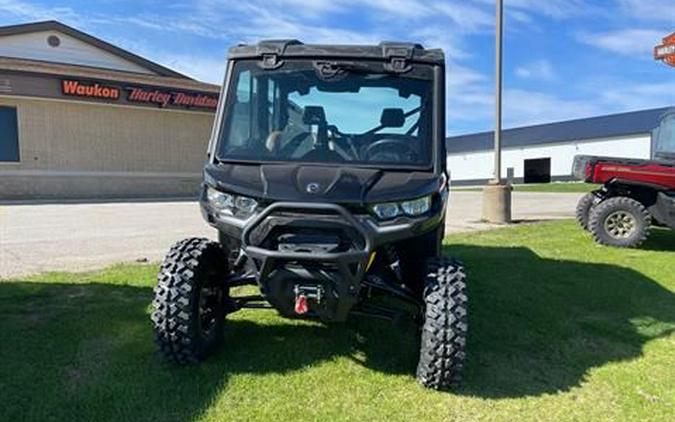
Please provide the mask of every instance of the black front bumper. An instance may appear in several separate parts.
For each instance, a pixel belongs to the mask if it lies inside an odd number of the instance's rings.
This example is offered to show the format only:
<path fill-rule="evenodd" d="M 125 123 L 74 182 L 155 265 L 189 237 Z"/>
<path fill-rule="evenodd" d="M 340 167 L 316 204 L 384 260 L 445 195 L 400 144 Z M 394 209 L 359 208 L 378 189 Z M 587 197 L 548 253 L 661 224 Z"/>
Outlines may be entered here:
<path fill-rule="evenodd" d="M 239 260 L 246 260 L 247 268 L 253 271 L 263 297 L 285 316 L 296 316 L 293 305 L 298 286 L 319 286 L 326 291 L 323 304 L 315 304 L 308 316 L 327 320 L 344 321 L 352 308 L 359 300 L 362 283 L 371 255 L 381 246 L 421 235 L 437 228 L 444 220 L 444 210 L 442 206 L 433 208 L 431 213 L 418 218 L 403 217 L 384 223 L 378 221 L 370 215 L 355 215 L 341 205 L 328 203 L 288 202 L 274 202 L 247 221 L 218 218 L 207 202 L 202 202 L 202 212 L 209 223 L 228 236 L 241 239 Z M 274 235 L 269 227 L 288 227 L 288 231 L 301 227 L 322 230 L 321 220 L 330 217 L 351 242 L 351 247 L 335 252 L 282 250 L 276 247 L 270 247 L 266 239 Z M 283 217 L 284 213 L 293 213 L 297 218 Z"/>
<path fill-rule="evenodd" d="M 256 272 L 256 277 L 264 297 L 286 316 L 294 316 L 292 306 L 296 294 L 296 286 L 307 283 L 311 286 L 319 286 L 327 292 L 324 296 L 323 303 L 316 303 L 311 310 L 321 319 L 342 321 L 346 319 L 348 312 L 358 301 L 361 281 L 365 272 L 369 257 L 373 250 L 374 236 L 343 207 L 333 204 L 318 203 L 306 204 L 278 202 L 269 206 L 247 223 L 243 229 L 241 239 L 241 250 L 243 255 L 252 262 Z M 311 215 L 318 212 L 337 215 L 355 230 L 357 239 L 353 239 L 353 244 L 361 246 L 338 252 L 322 252 L 284 251 L 268 249 L 262 246 L 261 242 L 252 242 L 252 233 L 275 216 L 276 212 L 297 211 Z M 307 224 L 312 226 L 312 220 L 308 219 Z"/>

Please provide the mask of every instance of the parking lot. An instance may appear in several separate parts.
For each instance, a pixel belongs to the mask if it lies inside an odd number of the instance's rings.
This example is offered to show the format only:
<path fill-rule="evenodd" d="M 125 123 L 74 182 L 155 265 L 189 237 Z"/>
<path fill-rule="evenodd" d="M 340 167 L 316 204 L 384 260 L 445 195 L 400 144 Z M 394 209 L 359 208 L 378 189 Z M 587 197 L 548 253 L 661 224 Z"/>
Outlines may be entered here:
<path fill-rule="evenodd" d="M 172 243 L 184 237 L 195 236 L 215 237 L 215 232 L 202 219 L 197 203 L 190 201 L 170 202 L 137 202 L 0 205 L 0 279 L 42 272 L 63 270 L 74 271 L 92 269 L 119 262 L 140 260 L 159 261 Z M 579 194 L 514 192 L 513 203 L 513 216 L 515 220 L 534 221 L 572 217 Z M 480 222 L 481 192 L 453 192 L 446 225 L 446 233 L 489 229 L 490 225 Z"/>

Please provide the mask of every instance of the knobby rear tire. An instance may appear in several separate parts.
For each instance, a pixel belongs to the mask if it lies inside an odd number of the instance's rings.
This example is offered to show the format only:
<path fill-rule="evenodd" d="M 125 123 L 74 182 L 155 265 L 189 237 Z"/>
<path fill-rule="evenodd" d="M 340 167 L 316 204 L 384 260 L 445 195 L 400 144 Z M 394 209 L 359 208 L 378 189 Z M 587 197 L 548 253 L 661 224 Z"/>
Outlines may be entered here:
<path fill-rule="evenodd" d="M 643 243 L 649 235 L 652 218 L 648 210 L 638 201 L 628 197 L 620 196 L 606 199 L 592 208 L 589 220 L 589 229 L 597 243 L 604 245 L 619 247 L 636 247 Z M 631 215 L 635 220 L 635 230 L 629 237 L 623 238 L 615 238 L 605 229 L 605 222 L 609 216 L 617 212 L 624 212 Z"/>
<path fill-rule="evenodd" d="M 589 230 L 589 219 L 591 210 L 594 204 L 595 199 L 595 195 L 591 193 L 587 193 L 581 197 L 577 204 L 576 209 L 576 219 L 580 226 L 585 230 Z"/>

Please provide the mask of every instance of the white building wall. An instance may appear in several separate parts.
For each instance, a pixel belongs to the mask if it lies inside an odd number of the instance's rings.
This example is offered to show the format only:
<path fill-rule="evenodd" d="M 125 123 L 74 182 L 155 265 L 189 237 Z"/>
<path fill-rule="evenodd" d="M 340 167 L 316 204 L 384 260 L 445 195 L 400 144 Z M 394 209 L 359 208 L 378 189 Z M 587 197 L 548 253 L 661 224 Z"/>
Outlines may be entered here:
<path fill-rule="evenodd" d="M 575 155 L 595 155 L 646 159 L 650 157 L 651 139 L 649 134 L 620 137 L 579 140 L 562 143 L 540 145 L 511 148 L 507 148 L 502 151 L 502 177 L 506 177 L 508 168 L 514 168 L 514 178 L 524 178 L 524 159 L 551 158 L 551 174 L 552 178 L 570 176 L 573 159 Z M 494 156 L 493 151 L 478 151 L 476 152 L 448 154 L 447 165 L 452 181 L 466 181 L 491 179 L 494 162 Z"/>
<path fill-rule="evenodd" d="M 63 33 L 56 31 L 41 31 L 29 33 L 3 36 L 0 37 L 0 56 L 25 59 L 71 64 L 150 74 L 155 74 L 147 69 L 123 58 Z M 53 47 L 48 44 L 47 40 L 50 35 L 58 36 L 61 42 L 59 46 Z"/>

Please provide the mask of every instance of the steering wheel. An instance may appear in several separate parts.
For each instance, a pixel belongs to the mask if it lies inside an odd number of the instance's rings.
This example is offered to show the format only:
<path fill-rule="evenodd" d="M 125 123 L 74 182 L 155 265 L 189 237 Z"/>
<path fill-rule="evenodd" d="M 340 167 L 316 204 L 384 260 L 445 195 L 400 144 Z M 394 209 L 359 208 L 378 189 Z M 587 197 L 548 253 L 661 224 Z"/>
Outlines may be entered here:
<path fill-rule="evenodd" d="M 406 161 L 404 157 L 406 156 L 410 157 L 410 161 L 416 161 L 418 153 L 415 148 L 410 145 L 409 141 L 405 141 L 400 139 L 384 138 L 369 145 L 365 148 L 364 155 L 365 160 L 370 161 L 371 157 L 378 154 L 383 154 L 387 157 L 395 155 L 395 159 L 393 160 L 386 159 L 380 161 Z"/>
<path fill-rule="evenodd" d="M 281 148 L 279 156 L 284 157 L 291 157 L 296 150 L 303 142 L 307 138 L 313 134 L 310 132 L 301 132 L 293 137 L 285 146 Z"/>

